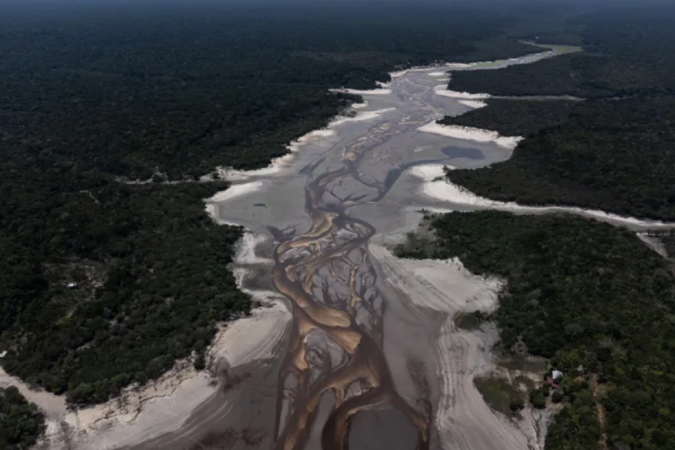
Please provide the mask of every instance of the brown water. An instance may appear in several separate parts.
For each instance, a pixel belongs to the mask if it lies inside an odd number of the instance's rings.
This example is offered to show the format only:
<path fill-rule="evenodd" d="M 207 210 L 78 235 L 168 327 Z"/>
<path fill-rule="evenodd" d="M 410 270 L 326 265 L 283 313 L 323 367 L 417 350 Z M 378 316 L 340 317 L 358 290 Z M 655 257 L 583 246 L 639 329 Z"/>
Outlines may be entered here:
<path fill-rule="evenodd" d="M 325 197 L 340 198 L 331 189 L 342 178 L 351 177 L 363 183 L 356 169 L 361 159 L 360 146 L 356 145 L 348 150 L 343 168 L 323 174 L 306 186 L 306 210 L 313 222 L 310 230 L 278 246 L 275 252 L 274 285 L 291 301 L 294 324 L 289 347 L 280 375 L 280 386 L 287 386 L 289 378 L 293 379 L 293 390 L 279 392 L 277 432 L 279 437 L 275 448 L 282 450 L 303 449 L 315 420 L 320 399 L 326 391 L 333 394 L 332 411 L 325 421 L 321 439 L 323 449 L 340 450 L 347 448 L 350 420 L 357 412 L 385 403 L 402 413 L 417 429 L 417 449 L 429 448 L 429 428 L 431 419 L 426 412 L 406 402 L 397 392 L 383 352 L 382 320 L 384 304 L 375 287 L 376 271 L 369 262 L 367 243 L 376 230 L 366 222 L 349 216 L 343 210 L 353 202 L 349 198 L 335 202 L 325 202 Z M 333 364 L 334 359 L 328 352 L 326 339 L 338 346 L 338 364 Z M 307 345 L 307 339 L 315 331 L 322 337 L 315 345 Z M 282 423 L 282 403 L 290 401 L 290 413 Z M 359 395 L 348 395 L 353 386 L 358 386 Z"/>

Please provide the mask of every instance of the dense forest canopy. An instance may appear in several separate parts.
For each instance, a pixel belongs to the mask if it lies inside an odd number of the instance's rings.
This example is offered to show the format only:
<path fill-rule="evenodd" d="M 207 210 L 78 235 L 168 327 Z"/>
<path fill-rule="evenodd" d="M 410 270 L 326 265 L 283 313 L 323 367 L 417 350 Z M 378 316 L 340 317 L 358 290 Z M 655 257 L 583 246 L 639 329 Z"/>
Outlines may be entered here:
<path fill-rule="evenodd" d="M 641 94 L 675 94 L 675 50 L 672 44 L 675 39 L 675 30 L 672 25 L 675 20 L 675 7 L 670 4 L 656 7 L 605 8 L 601 11 L 568 18 L 567 27 L 581 35 L 584 52 L 541 61 L 532 65 L 513 66 L 499 71 L 465 72 L 454 73 L 450 82 L 451 89 L 460 91 L 485 92 L 497 95 L 573 95 L 583 97 L 611 97 Z M 542 42 L 558 43 L 548 41 L 549 36 L 535 32 L 529 37 Z"/>
<path fill-rule="evenodd" d="M 446 125 L 454 125 L 478 128 L 488 128 L 499 133 L 504 136 L 525 136 L 534 134 L 540 130 L 565 123 L 577 105 L 576 101 L 564 100 L 555 101 L 527 100 L 491 99 L 486 101 L 488 106 L 454 117 L 447 116 L 438 123 Z"/>
<path fill-rule="evenodd" d="M 367 8 L 357 12 L 344 8 L 203 8 L 138 6 L 120 9 L 77 8 L 64 12 L 57 8 L 36 11 L 9 10 L 0 17 L 0 192 L 4 200 L 0 207 L 0 351 L 10 351 L 1 364 L 9 372 L 58 394 L 66 393 L 71 404 L 103 402 L 129 384 L 154 379 L 180 359 L 202 352 L 214 336 L 216 323 L 250 309 L 250 299 L 239 291 L 228 269 L 241 229 L 213 224 L 204 211 L 202 200 L 227 187 L 225 182 L 197 183 L 192 181 L 221 165 L 245 169 L 262 167 L 286 151 L 287 143 L 321 126 L 356 99 L 327 92 L 336 87 L 368 88 L 388 79 L 388 70 L 443 60 L 474 60 L 517 56 L 537 50 L 506 37 L 503 27 L 514 21 L 498 13 L 407 8 L 390 12 Z M 150 180 L 149 184 L 126 184 L 125 180 Z"/>
<path fill-rule="evenodd" d="M 43 415 L 38 411 L 36 405 L 28 403 L 18 390 L 18 389 L 12 386 L 5 389 L 0 388 L 0 450 L 24 450 L 29 448 L 36 443 L 37 438 L 43 433 L 45 428 Z"/>
<path fill-rule="evenodd" d="M 534 102 L 504 100 L 457 118 L 447 118 L 443 123 L 475 126 L 481 128 L 514 131 L 519 127 L 527 138 L 520 143 L 509 161 L 473 171 L 453 171 L 447 174 L 451 181 L 467 188 L 478 195 L 501 201 L 515 201 L 523 204 L 580 206 L 635 217 L 675 221 L 675 142 L 673 125 L 675 121 L 675 97 L 665 96 L 630 97 L 623 100 L 593 100 L 571 103 L 572 111 L 562 124 L 541 128 L 542 124 L 560 112 L 562 101 Z M 506 120 L 514 126 L 502 125 Z"/>
<path fill-rule="evenodd" d="M 431 226 L 437 238 L 431 245 L 418 238 L 414 243 L 399 249 L 398 256 L 441 259 L 459 257 L 470 271 L 477 274 L 496 275 L 507 279 L 507 288 L 500 294 L 499 307 L 494 317 L 499 327 L 503 346 L 507 349 L 522 340 L 530 353 L 551 358 L 553 366 L 570 375 L 562 385 L 566 407 L 556 418 L 547 437 L 546 450 L 599 449 L 599 429 L 595 403 L 600 402 L 606 414 L 605 430 L 612 448 L 622 448 L 658 450 L 675 447 L 675 424 L 669 416 L 675 405 L 675 278 L 665 260 L 646 246 L 631 232 L 611 225 L 566 215 L 525 216 L 499 212 L 473 212 L 438 215 L 432 219 Z M 594 395 L 590 385 L 601 382 L 601 392 Z M 584 381 L 573 379 L 580 374 Z"/>
<path fill-rule="evenodd" d="M 475 171 L 457 171 L 449 174 L 451 180 L 482 196 L 497 200 L 533 205 L 553 204 L 586 207 L 636 217 L 675 221 L 675 146 L 673 125 L 675 118 L 675 30 L 675 8 L 669 6 L 653 10 L 607 10 L 603 14 L 574 19 L 579 23 L 589 24 L 583 31 L 584 52 L 497 71 L 454 73 L 450 83 L 452 89 L 503 95 L 579 95 L 588 99 L 577 103 L 554 101 L 491 100 L 488 107 L 457 117 L 447 117 L 441 123 L 472 126 L 525 136 L 508 162 Z"/>

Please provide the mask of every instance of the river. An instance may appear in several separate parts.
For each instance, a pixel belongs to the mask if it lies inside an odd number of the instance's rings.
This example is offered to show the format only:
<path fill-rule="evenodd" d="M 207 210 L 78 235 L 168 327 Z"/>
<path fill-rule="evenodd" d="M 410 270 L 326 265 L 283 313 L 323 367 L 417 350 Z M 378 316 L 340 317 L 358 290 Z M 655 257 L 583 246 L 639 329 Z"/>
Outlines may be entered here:
<path fill-rule="evenodd" d="M 293 155 L 277 162 L 275 168 L 251 172 L 228 172 L 235 186 L 209 202 L 209 211 L 220 222 L 245 226 L 253 243 L 236 268 L 242 286 L 263 303 L 280 305 L 286 314 L 266 355 L 236 365 L 226 359 L 218 366 L 220 390 L 188 417 L 180 429 L 133 448 L 142 449 L 228 449 L 251 448 L 285 450 L 436 449 L 496 450 L 537 448 L 544 440 L 543 418 L 530 415 L 517 424 L 499 416 L 485 405 L 473 384 L 473 377 L 491 367 L 490 349 L 497 339 L 494 329 L 473 333 L 456 329 L 451 318 L 462 311 L 494 310 L 501 281 L 475 277 L 464 270 L 459 262 L 399 261 L 387 250 L 420 224 L 421 209 L 472 210 L 476 205 L 454 204 L 424 195 L 422 187 L 426 181 L 415 175 L 414 167 L 445 164 L 458 168 L 477 168 L 508 159 L 513 149 L 497 142 L 453 138 L 419 130 L 446 115 L 460 115 L 477 105 L 444 94 L 447 70 L 492 70 L 556 55 L 556 51 L 495 63 L 415 69 L 395 74 L 390 84 L 371 92 L 362 92 L 366 104 L 355 108 L 356 116 L 343 118 L 296 144 Z"/>

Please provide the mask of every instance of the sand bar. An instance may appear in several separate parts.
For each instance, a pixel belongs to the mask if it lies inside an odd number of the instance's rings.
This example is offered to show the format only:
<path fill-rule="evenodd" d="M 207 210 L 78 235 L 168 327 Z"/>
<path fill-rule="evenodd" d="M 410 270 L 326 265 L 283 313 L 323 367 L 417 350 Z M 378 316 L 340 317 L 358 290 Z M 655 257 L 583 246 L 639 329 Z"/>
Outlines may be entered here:
<path fill-rule="evenodd" d="M 502 147 L 513 150 L 523 138 L 521 137 L 508 137 L 502 136 L 497 132 L 468 127 L 452 125 L 448 126 L 440 124 L 436 122 L 432 122 L 419 128 L 418 131 L 427 133 L 431 133 L 463 140 L 468 140 L 477 142 L 494 143 Z"/>
<path fill-rule="evenodd" d="M 493 209 L 514 212 L 523 212 L 536 213 L 560 211 L 565 211 L 613 221 L 619 223 L 649 227 L 658 227 L 673 228 L 675 224 L 669 224 L 661 221 L 640 219 L 629 217 L 624 217 L 602 211 L 585 209 L 577 207 L 552 206 L 525 206 L 512 202 L 500 202 L 478 196 L 466 189 L 444 179 L 443 165 L 431 165 L 426 167 L 420 166 L 411 169 L 412 174 L 426 181 L 422 188 L 423 193 L 432 198 L 460 205 L 468 205 L 475 206 L 485 209 Z"/>

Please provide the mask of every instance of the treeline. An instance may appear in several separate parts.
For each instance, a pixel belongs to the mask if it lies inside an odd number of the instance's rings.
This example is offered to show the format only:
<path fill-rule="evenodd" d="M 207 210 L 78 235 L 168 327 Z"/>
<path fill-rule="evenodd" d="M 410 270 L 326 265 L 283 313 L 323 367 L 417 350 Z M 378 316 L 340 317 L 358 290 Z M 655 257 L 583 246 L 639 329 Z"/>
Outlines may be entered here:
<path fill-rule="evenodd" d="M 225 183 L 129 186 L 110 180 L 85 178 L 87 191 L 54 193 L 48 190 L 45 180 L 36 176 L 35 180 L 44 184 L 28 192 L 20 192 L 21 185 L 4 186 L 8 201 L 3 204 L 1 250 L 0 290 L 3 294 L 0 328 L 2 335 L 0 348 L 13 349 L 1 363 L 7 371 L 57 394 L 68 392 L 68 401 L 81 404 L 105 401 L 133 381 L 142 383 L 157 377 L 172 366 L 176 360 L 203 351 L 215 334 L 216 324 L 250 308 L 250 298 L 239 291 L 228 266 L 232 259 L 234 245 L 241 235 L 239 228 L 215 225 L 204 211 L 202 199 L 226 187 Z M 78 283 L 76 288 L 68 288 L 69 283 Z"/>
<path fill-rule="evenodd" d="M 28 449 L 35 444 L 37 440 L 45 431 L 44 416 L 38 411 L 36 406 L 27 402 L 15 386 L 11 386 L 7 388 L 0 388 L 0 450 L 24 450 Z"/>
<path fill-rule="evenodd" d="M 0 21 L 3 32 L 0 60 L 0 196 L 0 351 L 9 350 L 1 365 L 9 372 L 57 394 L 67 393 L 70 403 L 87 404 L 105 401 L 130 384 L 155 379 L 180 359 L 201 354 L 214 336 L 216 323 L 250 310 L 250 298 L 239 291 L 228 268 L 241 229 L 215 225 L 205 214 L 202 200 L 227 187 L 227 183 L 125 184 L 123 180 L 193 180 L 221 165 L 250 170 L 267 165 L 272 158 L 285 154 L 288 142 L 323 125 L 356 98 L 327 92 L 336 87 L 368 88 L 388 79 L 388 70 L 441 60 L 516 56 L 533 50 L 503 37 L 504 17 L 490 13 L 440 14 L 436 11 L 409 9 L 386 12 L 366 8 L 357 15 L 347 9 L 241 8 L 218 9 L 163 7 L 161 13 L 149 6 L 109 9 L 105 7 L 32 11 L 30 5 L 4 9 Z"/>
<path fill-rule="evenodd" d="M 388 81 L 388 72 L 397 67 L 430 64 L 436 61 L 518 56 L 537 49 L 505 39 L 498 25 L 502 17 L 485 13 L 465 13 L 460 17 L 444 9 L 443 13 L 406 11 L 387 13 L 366 9 L 356 16 L 345 9 L 286 10 L 242 8 L 210 11 L 169 7 L 161 14 L 140 7 L 136 10 L 111 11 L 87 9 L 34 25 L 28 21 L 22 29 L 11 16 L 0 19 L 9 31 L 3 34 L 3 54 L 0 60 L 0 85 L 3 106 L 0 115 L 1 138 L 19 141 L 24 148 L 55 154 L 55 158 L 72 161 L 86 157 L 97 169 L 114 175 L 146 179 L 158 170 L 174 179 L 205 174 L 217 166 L 232 166 L 238 169 L 264 168 L 271 158 L 287 153 L 285 144 L 311 130 L 324 126 L 348 101 L 327 92 L 330 87 L 373 88 L 376 81 Z"/>
<path fill-rule="evenodd" d="M 459 125 L 496 131 L 505 136 L 525 136 L 536 133 L 542 129 L 565 123 L 568 117 L 574 109 L 577 102 L 565 100 L 546 101 L 542 100 L 524 100 L 490 99 L 485 102 L 489 105 L 458 116 L 447 116 L 438 122 L 444 125 Z"/>
<path fill-rule="evenodd" d="M 636 95 L 675 94 L 675 78 L 671 75 L 675 69 L 675 51 L 672 46 L 675 41 L 675 30 L 672 26 L 675 15 L 675 8 L 671 5 L 651 5 L 647 7 L 605 8 L 601 11 L 568 20 L 569 26 L 577 29 L 582 38 L 584 52 L 541 61 L 535 64 L 524 66 L 513 66 L 499 71 L 459 72 L 453 73 L 449 88 L 458 91 L 483 92 L 499 95 L 571 95 L 589 98 L 618 97 Z M 546 33 L 538 39 L 545 43 Z"/>
<path fill-rule="evenodd" d="M 675 278 L 664 260 L 646 246 L 630 231 L 595 221 L 563 215 L 548 216 L 523 216 L 500 212 L 447 213 L 433 217 L 432 223 L 437 239 L 432 246 L 403 247 L 398 251 L 400 256 L 439 258 L 459 257 L 472 273 L 495 275 L 508 279 L 507 287 L 499 296 L 500 309 L 493 315 L 500 329 L 502 345 L 507 349 L 522 341 L 531 354 L 552 358 L 552 365 L 566 374 L 560 393 L 565 406 L 549 430 L 546 450 L 575 449 L 598 449 L 600 432 L 605 431 L 610 448 L 621 448 L 658 450 L 675 447 L 675 425 L 670 416 L 675 404 Z M 599 423 L 596 411 L 599 402 L 606 416 L 603 430 Z"/>
<path fill-rule="evenodd" d="M 487 168 L 469 171 L 453 171 L 447 174 L 451 181 L 467 188 L 478 195 L 501 201 L 511 201 L 531 205 L 566 205 L 597 209 L 627 216 L 675 221 L 675 128 L 675 96 L 650 96 L 620 100 L 601 100 L 577 102 L 565 123 L 528 134 L 526 139 L 520 143 L 508 161 Z M 516 123 L 523 119 L 532 120 L 532 126 L 539 126 L 537 117 L 544 105 L 533 107 L 531 102 L 516 101 L 512 104 L 501 102 L 471 113 L 466 120 L 474 126 L 491 129 L 494 125 L 503 129 L 502 123 L 512 117 Z M 559 108 L 559 102 L 547 102 L 551 110 Z M 451 118 L 451 123 L 464 122 L 462 118 Z"/>

